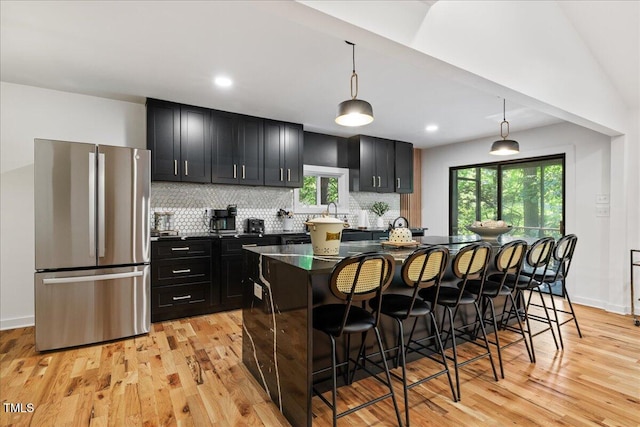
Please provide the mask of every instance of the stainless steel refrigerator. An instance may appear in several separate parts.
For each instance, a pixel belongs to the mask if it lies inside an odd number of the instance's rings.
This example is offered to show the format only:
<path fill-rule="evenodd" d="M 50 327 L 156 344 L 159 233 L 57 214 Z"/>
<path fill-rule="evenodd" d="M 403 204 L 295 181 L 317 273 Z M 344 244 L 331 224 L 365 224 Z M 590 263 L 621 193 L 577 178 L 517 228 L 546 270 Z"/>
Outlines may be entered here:
<path fill-rule="evenodd" d="M 150 330 L 150 229 L 149 225 L 150 155 L 149 150 L 72 142 L 35 139 L 35 327 L 36 349 L 40 351 L 93 343 L 146 333 Z"/>

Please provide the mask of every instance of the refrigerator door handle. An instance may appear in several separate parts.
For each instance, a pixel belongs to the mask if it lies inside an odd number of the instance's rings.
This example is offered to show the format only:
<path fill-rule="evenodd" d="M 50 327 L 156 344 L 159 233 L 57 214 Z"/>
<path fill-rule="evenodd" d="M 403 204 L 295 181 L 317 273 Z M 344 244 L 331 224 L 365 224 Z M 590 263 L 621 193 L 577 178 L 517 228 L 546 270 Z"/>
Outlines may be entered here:
<path fill-rule="evenodd" d="M 89 153 L 88 176 L 88 201 L 89 207 L 88 211 L 89 219 L 88 224 L 89 230 L 89 254 L 91 257 L 95 257 L 96 238 L 95 231 L 95 207 L 96 203 L 95 188 L 96 187 L 95 182 L 96 175 L 95 166 L 95 153 Z"/>
<path fill-rule="evenodd" d="M 105 153 L 99 153 L 98 156 L 98 249 L 98 257 L 105 257 L 105 217 L 106 213 L 105 202 Z"/>
<path fill-rule="evenodd" d="M 119 273 L 99 275 L 82 276 L 72 277 L 50 278 L 43 279 L 43 284 L 58 284 L 73 283 L 94 281 L 109 280 L 137 277 L 143 276 L 143 271 L 132 271 L 134 272 Z"/>

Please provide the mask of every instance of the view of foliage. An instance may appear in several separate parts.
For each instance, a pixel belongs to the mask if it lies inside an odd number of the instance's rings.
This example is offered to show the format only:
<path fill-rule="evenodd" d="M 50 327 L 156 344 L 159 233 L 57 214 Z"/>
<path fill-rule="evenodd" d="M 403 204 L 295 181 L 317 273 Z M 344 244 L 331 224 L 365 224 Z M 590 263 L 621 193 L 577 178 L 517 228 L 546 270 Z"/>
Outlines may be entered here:
<path fill-rule="evenodd" d="M 299 194 L 299 198 L 300 202 L 310 206 L 323 205 L 333 202 L 338 202 L 338 179 L 334 177 L 325 177 L 313 175 L 305 175 L 303 178 L 303 185 L 300 189 Z M 320 189 L 320 194 L 318 194 L 318 189 Z"/>
<path fill-rule="evenodd" d="M 510 164 L 502 166 L 493 165 L 452 170 L 453 187 L 452 203 L 453 217 L 453 232 L 462 234 L 466 232 L 466 227 L 477 220 L 502 219 L 514 227 L 513 235 L 537 237 L 546 236 L 559 237 L 562 217 L 563 166 L 561 159 L 554 159 L 530 162 Z M 502 212 L 498 212 L 498 182 L 500 178 L 502 191 L 501 197 Z"/>

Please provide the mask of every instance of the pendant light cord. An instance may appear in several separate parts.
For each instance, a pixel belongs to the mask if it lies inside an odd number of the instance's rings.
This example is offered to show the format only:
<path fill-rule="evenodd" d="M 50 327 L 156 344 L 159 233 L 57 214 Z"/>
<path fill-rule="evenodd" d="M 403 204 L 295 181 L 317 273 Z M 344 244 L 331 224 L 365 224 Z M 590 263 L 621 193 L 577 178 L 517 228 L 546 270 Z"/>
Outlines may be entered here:
<path fill-rule="evenodd" d="M 344 40 L 346 43 L 352 46 L 352 73 L 350 83 L 350 92 L 353 100 L 357 98 L 358 90 L 358 76 L 355 70 L 355 44 L 349 41 Z M 354 91 L 354 78 L 355 80 L 355 94 Z"/>
<path fill-rule="evenodd" d="M 503 98 L 503 120 L 501 124 L 501 134 L 500 134 L 504 141 L 509 135 L 509 123 L 506 119 L 506 99 Z M 506 123 L 506 136 L 504 133 L 504 126 Z"/>

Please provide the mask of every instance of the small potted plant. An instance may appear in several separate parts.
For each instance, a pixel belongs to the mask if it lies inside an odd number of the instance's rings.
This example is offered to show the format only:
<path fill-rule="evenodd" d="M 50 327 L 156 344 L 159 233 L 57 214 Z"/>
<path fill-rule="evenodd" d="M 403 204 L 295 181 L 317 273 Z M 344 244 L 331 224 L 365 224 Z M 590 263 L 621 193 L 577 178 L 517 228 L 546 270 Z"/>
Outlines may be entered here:
<path fill-rule="evenodd" d="M 383 215 L 389 210 L 389 204 L 385 202 L 379 201 L 375 202 L 374 202 L 371 208 L 372 212 L 377 215 L 376 226 L 377 227 L 379 228 L 384 227 Z"/>

